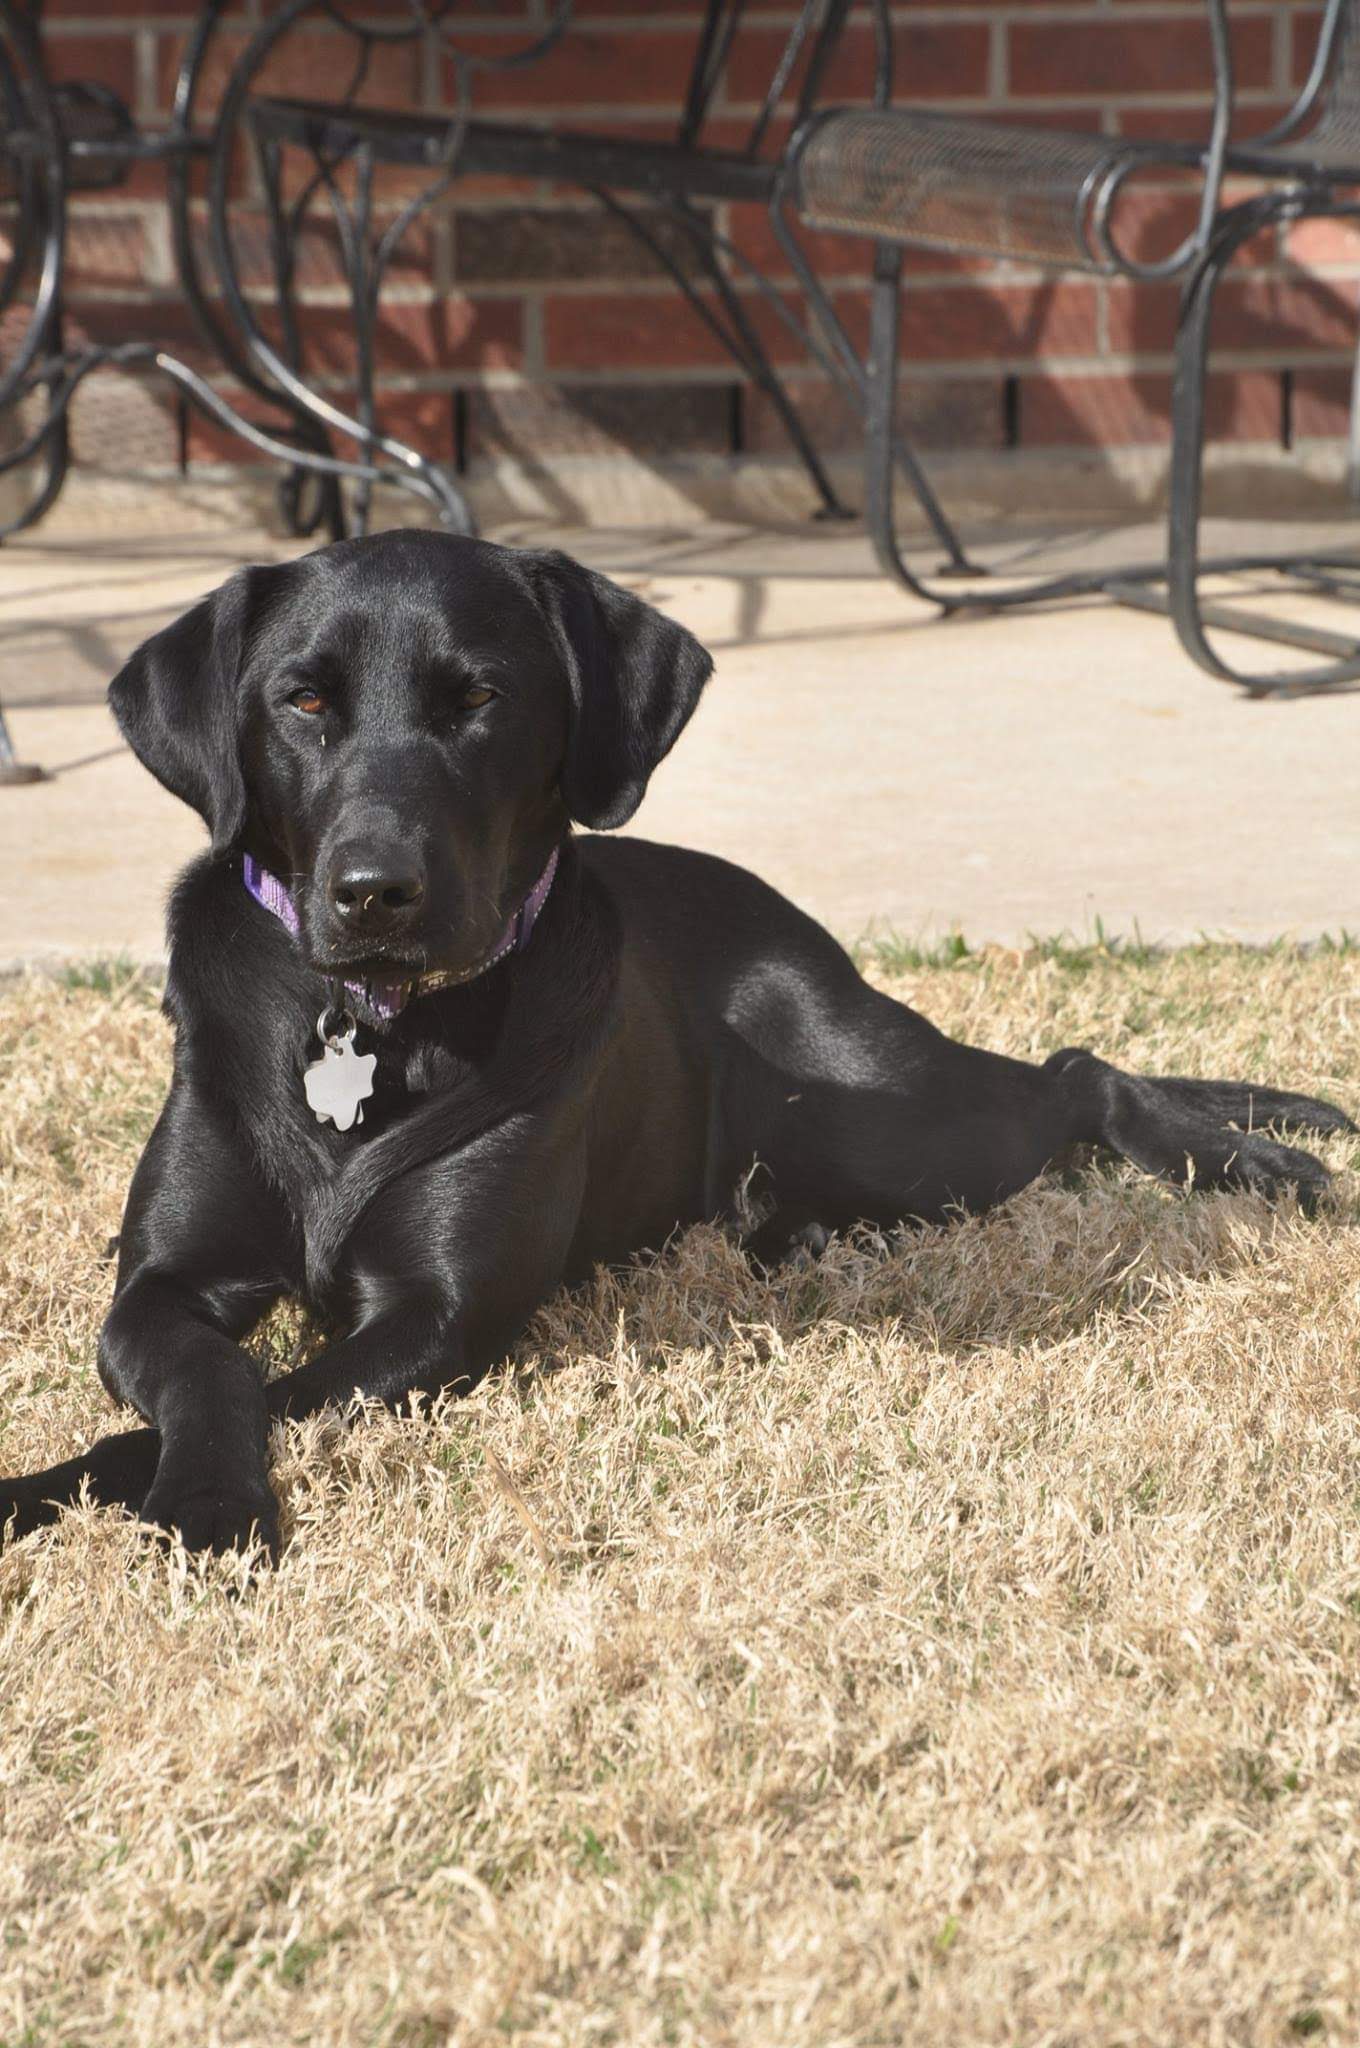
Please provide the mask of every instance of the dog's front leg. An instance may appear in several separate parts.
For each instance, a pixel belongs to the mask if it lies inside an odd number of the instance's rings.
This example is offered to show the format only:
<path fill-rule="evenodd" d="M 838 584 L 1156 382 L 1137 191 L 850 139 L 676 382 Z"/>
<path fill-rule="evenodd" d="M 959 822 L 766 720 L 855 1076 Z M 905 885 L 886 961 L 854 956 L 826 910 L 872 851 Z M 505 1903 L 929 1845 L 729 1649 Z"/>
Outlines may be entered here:
<path fill-rule="evenodd" d="M 196 1290 L 189 1275 L 143 1269 L 117 1296 L 100 1340 L 99 1372 L 115 1399 L 128 1401 L 156 1425 L 103 1437 L 87 1451 L 42 1471 L 0 1480 L 0 1540 L 18 1538 L 52 1521 L 86 1489 L 96 1504 L 120 1507 L 178 1531 L 189 1548 L 227 1549 L 257 1535 L 272 1548 L 277 1541 L 277 1512 L 266 1469 L 267 1410 L 263 1383 L 257 1365 L 234 1339 L 259 1319 L 278 1290 L 216 1289 L 211 1303 Z"/>
<path fill-rule="evenodd" d="M 179 1330 L 195 1356 L 195 1387 L 184 1427 L 164 1438 L 157 1426 L 127 1430 L 98 1439 L 87 1451 L 42 1471 L 0 1480 L 0 1542 L 17 1540 L 54 1520 L 85 1491 L 98 1505 L 119 1507 L 180 1534 L 188 1548 L 224 1550 L 261 1538 L 273 1555 L 278 1547 L 277 1503 L 268 1479 L 266 1435 L 270 1419 L 300 1418 L 333 1404 L 343 1407 L 356 1397 L 395 1406 L 412 1394 L 449 1388 L 468 1393 L 500 1353 L 486 1343 L 470 1354 L 465 1322 L 452 1303 L 420 1299 L 380 1312 L 309 1362 L 265 1386 L 249 1357 L 250 1381 L 236 1378 L 233 1359 L 213 1351 L 202 1325 Z M 214 1383 L 205 1383 L 197 1367 L 227 1367 Z M 205 1391 L 212 1413 L 202 1412 Z"/>
<path fill-rule="evenodd" d="M 296 1419 L 357 1397 L 394 1406 L 416 1393 L 468 1392 L 507 1349 L 562 1278 L 580 1207 L 585 1165 L 573 1129 L 545 1132 L 535 1119 L 515 1130 L 502 1127 L 385 1189 L 355 1230 L 340 1275 L 352 1298 L 353 1328 L 309 1362 L 263 1387 L 253 1363 L 221 1328 L 204 1323 L 204 1294 L 169 1283 L 121 1287 L 106 1330 L 100 1368 L 148 1415 L 172 1424 L 164 1445 L 156 1427 L 101 1438 L 87 1453 L 41 1474 L 0 1483 L 0 1534 L 23 1535 L 78 1497 L 83 1483 L 98 1502 L 123 1506 L 180 1531 L 186 1542 L 221 1549 L 257 1533 L 276 1543 L 276 1514 L 265 1466 L 265 1432 L 270 1418 Z M 234 1311 L 245 1329 L 264 1308 L 241 1300 Z M 229 1293 L 219 1283 L 212 1295 L 222 1313 Z"/>
<path fill-rule="evenodd" d="M 131 1404 L 159 1433 L 160 1449 L 153 1478 L 140 1501 L 123 1499 L 147 1520 L 178 1531 L 188 1548 L 226 1550 L 258 1537 L 272 1549 L 277 1545 L 277 1510 L 266 1472 L 267 1415 L 262 1374 L 240 1342 L 286 1289 L 297 1254 L 283 1207 L 265 1186 L 234 1126 L 190 1081 L 179 1077 L 134 1176 L 124 1220 L 114 1301 L 100 1337 L 99 1374 L 114 1399 Z"/>
<path fill-rule="evenodd" d="M 182 1276 L 152 1271 L 138 1275 L 114 1303 L 100 1343 L 99 1371 L 112 1392 L 131 1403 L 154 1424 L 161 1442 L 154 1475 L 138 1507 L 142 1519 L 177 1531 L 188 1549 L 228 1550 L 258 1538 L 275 1551 L 278 1534 L 277 1506 L 267 1475 L 268 1413 L 259 1365 L 233 1339 L 255 1323 L 269 1302 L 230 1289 L 228 1305 L 186 1288 Z"/>
<path fill-rule="evenodd" d="M 297 1419 L 329 1405 L 344 1406 L 356 1397 L 394 1407 L 413 1394 L 469 1393 L 513 1344 L 537 1309 L 562 1281 L 581 1208 L 586 1165 L 576 1115 L 561 1118 L 525 1117 L 487 1132 L 452 1155 L 432 1162 L 383 1191 L 353 1231 L 341 1277 L 352 1304 L 351 1331 L 307 1363 L 269 1383 L 265 1393 L 270 1417 Z"/>
<path fill-rule="evenodd" d="M 290 1228 L 278 1202 L 263 1185 L 231 1124 L 178 1078 L 134 1176 L 124 1217 L 116 1293 L 99 1342 L 99 1374 L 114 1400 L 132 1405 L 153 1428 L 104 1438 L 81 1457 L 0 1484 L 0 1534 L 21 1535 L 51 1520 L 87 1486 L 92 1498 L 178 1529 L 190 1547 L 223 1549 L 245 1541 L 254 1529 L 270 1545 L 277 1540 L 277 1514 L 266 1470 L 267 1413 L 261 1373 L 239 1342 L 289 1285 Z"/>

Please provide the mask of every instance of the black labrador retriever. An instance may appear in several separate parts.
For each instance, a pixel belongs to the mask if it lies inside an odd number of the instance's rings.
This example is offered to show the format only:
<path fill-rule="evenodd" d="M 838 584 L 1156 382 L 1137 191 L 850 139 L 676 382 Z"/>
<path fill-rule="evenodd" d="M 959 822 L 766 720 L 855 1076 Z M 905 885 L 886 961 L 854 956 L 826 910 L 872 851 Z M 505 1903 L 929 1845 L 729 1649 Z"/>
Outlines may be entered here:
<path fill-rule="evenodd" d="M 642 842 L 570 835 L 624 824 L 697 703 L 712 662 L 689 632 L 569 558 L 412 531 L 335 544 L 291 564 L 245 570 L 137 651 L 111 687 L 112 707 L 136 755 L 209 823 L 213 846 L 182 875 L 171 904 L 167 1007 L 177 1029 L 173 1085 L 131 1187 L 98 1368 L 106 1388 L 152 1426 L 100 1440 L 84 1457 L 0 1485 L 0 1523 L 26 1533 L 88 1488 L 205 1549 L 278 1542 L 267 1450 L 269 1423 L 361 1395 L 383 1401 L 475 1386 L 552 1291 L 701 1219 L 733 1218 L 764 1262 L 857 1221 L 936 1220 L 1003 1201 L 1074 1145 L 1104 1146 L 1166 1180 L 1320 1194 L 1327 1174 L 1314 1158 L 1261 1135 L 1260 1125 L 1353 1129 L 1328 1103 L 1248 1085 L 1131 1077 L 1084 1050 L 1061 1050 L 1040 1067 L 963 1046 L 867 984 L 828 934 L 756 878 L 718 859 Z M 267 1385 L 240 1341 L 283 1296 L 300 1297 L 340 1333 L 324 1352 Z"/>

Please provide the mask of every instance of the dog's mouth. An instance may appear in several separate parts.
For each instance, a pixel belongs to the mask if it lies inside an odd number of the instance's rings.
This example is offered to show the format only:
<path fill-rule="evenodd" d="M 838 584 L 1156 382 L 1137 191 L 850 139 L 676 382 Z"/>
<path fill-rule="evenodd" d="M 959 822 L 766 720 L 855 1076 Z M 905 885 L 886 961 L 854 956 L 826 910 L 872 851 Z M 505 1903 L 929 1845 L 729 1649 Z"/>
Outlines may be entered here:
<path fill-rule="evenodd" d="M 342 976 L 355 981 L 403 976 L 414 978 L 433 966 L 443 964 L 431 961 L 423 952 L 418 956 L 370 948 L 360 953 L 314 953 L 309 956 L 309 964 L 313 971 L 324 977 Z"/>
<path fill-rule="evenodd" d="M 412 951 L 400 951 L 371 946 L 353 953 L 329 951 L 311 953 L 308 964 L 323 978 L 340 981 L 352 989 L 390 990 L 400 984 L 451 987 L 476 978 L 488 966 L 496 950 L 495 941 L 471 953 L 458 948 Z"/>

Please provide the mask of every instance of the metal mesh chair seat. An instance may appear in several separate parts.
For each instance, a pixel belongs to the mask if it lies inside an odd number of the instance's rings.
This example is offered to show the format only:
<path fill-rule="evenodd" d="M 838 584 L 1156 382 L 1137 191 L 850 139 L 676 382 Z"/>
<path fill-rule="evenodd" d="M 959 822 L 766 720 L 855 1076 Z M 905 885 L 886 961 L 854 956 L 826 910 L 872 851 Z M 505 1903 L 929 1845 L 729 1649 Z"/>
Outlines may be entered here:
<path fill-rule="evenodd" d="M 127 180 L 135 152 L 133 123 L 123 102 L 112 93 L 89 83 L 69 83 L 52 88 L 52 105 L 67 152 L 65 182 L 67 191 L 105 190 Z M 4 108 L 0 107 L 0 201 L 18 197 L 23 190 L 22 161 L 40 154 L 44 146 L 42 134 L 22 120 L 7 127 Z"/>
<path fill-rule="evenodd" d="M 1297 178 L 1306 184 L 1360 184 L 1360 106 L 1332 106 L 1310 133 L 1275 142 L 1264 136 L 1260 142 L 1230 143 L 1226 167 L 1256 178 Z"/>
<path fill-rule="evenodd" d="M 1103 198 L 1133 169 L 1146 164 L 1197 165 L 1203 158 L 1198 148 L 1032 128 L 897 107 L 830 112 L 817 121 L 797 150 L 795 199 L 799 215 L 809 226 L 884 239 L 1019 258 L 1032 263 L 1110 271 L 1120 266 L 1099 236 L 1097 214 Z"/>
<path fill-rule="evenodd" d="M 1235 142 L 1229 152 L 1229 166 L 1263 176 L 1294 179 L 1307 184 L 1360 184 L 1360 7 L 1355 0 L 1331 0 L 1319 30 L 1311 73 L 1290 113 L 1259 139 Z"/>
<path fill-rule="evenodd" d="M 1270 143 L 1232 145 L 1227 154 L 1227 168 L 1258 176 L 1295 178 L 1309 183 L 1360 184 L 1360 107 L 1331 109 L 1311 132 L 1299 138 Z"/>

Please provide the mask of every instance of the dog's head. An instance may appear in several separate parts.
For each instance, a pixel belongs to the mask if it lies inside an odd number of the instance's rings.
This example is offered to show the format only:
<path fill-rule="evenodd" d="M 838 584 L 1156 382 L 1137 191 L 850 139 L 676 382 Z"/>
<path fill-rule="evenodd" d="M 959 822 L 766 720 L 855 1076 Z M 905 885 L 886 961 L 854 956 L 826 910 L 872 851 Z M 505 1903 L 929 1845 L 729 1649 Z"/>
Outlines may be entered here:
<path fill-rule="evenodd" d="M 530 888 L 570 819 L 597 829 L 625 823 L 695 706 L 712 664 L 697 640 L 640 600 L 560 554 L 520 551 L 419 530 L 336 544 L 289 564 L 245 570 L 142 646 L 112 683 L 109 701 L 132 750 L 161 782 L 202 814 L 219 849 L 241 846 L 284 877 L 296 901 L 307 957 L 325 972 L 401 967 L 463 970 L 480 958 Z"/>

